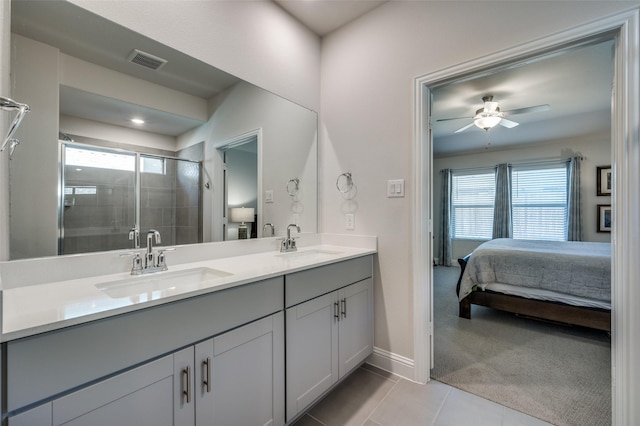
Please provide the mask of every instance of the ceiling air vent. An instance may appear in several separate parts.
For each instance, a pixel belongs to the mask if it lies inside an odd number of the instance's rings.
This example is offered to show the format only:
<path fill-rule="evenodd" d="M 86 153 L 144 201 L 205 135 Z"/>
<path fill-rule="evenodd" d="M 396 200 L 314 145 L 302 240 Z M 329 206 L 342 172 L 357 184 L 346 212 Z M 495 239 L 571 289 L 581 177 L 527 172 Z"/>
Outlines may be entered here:
<path fill-rule="evenodd" d="M 128 60 L 133 63 L 144 67 L 153 70 L 157 70 L 163 67 L 167 62 L 167 60 L 161 58 L 151 54 L 141 51 L 137 49 L 134 49 L 129 56 Z"/>

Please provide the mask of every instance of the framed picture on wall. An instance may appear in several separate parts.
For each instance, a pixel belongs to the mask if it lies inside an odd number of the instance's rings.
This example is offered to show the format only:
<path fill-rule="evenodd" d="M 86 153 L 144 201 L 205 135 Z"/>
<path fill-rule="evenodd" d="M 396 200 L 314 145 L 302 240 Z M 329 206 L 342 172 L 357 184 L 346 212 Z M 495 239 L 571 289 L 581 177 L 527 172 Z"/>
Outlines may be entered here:
<path fill-rule="evenodd" d="M 597 232 L 611 232 L 612 214 L 611 205 L 597 205 L 597 220 L 598 224 L 597 228 Z"/>
<path fill-rule="evenodd" d="M 597 196 L 610 196 L 612 192 L 612 170 L 610 165 L 608 166 L 597 166 Z"/>

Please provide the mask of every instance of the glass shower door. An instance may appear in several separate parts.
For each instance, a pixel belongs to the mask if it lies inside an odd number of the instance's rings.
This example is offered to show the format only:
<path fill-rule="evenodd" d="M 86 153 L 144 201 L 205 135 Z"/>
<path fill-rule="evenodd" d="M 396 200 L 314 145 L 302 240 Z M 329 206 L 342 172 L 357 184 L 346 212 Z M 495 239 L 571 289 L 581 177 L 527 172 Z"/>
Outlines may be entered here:
<path fill-rule="evenodd" d="M 134 242 L 128 240 L 129 231 L 135 223 L 135 194 L 136 154 L 81 145 L 66 144 L 62 145 L 62 200 L 61 204 L 59 254 L 81 253 L 130 248 Z"/>
<path fill-rule="evenodd" d="M 202 219 L 200 163 L 180 159 L 140 154 L 140 230 L 143 238 L 149 229 L 154 229 L 160 232 L 163 246 L 189 244 L 202 242 Z M 142 238 L 141 246 L 146 247 L 146 239 Z"/>
<path fill-rule="evenodd" d="M 62 198 L 60 210 L 60 227 L 59 254 L 69 254 L 132 248 L 146 247 L 146 234 L 151 228 L 160 232 L 163 246 L 187 244 L 202 242 L 202 219 L 201 166 L 199 162 L 68 143 L 63 143 L 62 148 Z M 129 240 L 129 231 L 136 226 L 140 231 L 140 245 L 136 247 L 136 241 Z"/>

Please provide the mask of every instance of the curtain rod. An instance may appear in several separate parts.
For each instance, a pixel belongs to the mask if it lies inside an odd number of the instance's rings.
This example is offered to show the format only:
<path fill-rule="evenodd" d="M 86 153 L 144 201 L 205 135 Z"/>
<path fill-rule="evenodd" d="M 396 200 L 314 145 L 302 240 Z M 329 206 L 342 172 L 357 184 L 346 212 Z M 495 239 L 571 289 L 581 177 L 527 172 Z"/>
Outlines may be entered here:
<path fill-rule="evenodd" d="M 571 158 L 550 158 L 546 159 L 543 159 L 524 162 L 506 162 L 511 166 L 515 165 L 516 166 L 541 165 L 557 163 L 561 163 L 570 162 Z M 480 166 L 468 168 L 450 169 L 453 172 L 467 172 L 481 170 L 486 170 L 495 168 L 498 165 L 491 165 L 487 166 Z M 578 156 L 581 160 L 585 160 L 585 156 Z M 442 169 L 440 172 L 444 171 L 446 169 Z"/>
<path fill-rule="evenodd" d="M 565 159 L 552 159 L 536 161 L 518 162 L 508 162 L 507 164 L 511 166 L 522 166 L 545 165 L 563 163 L 571 162 L 571 158 L 567 158 Z"/>

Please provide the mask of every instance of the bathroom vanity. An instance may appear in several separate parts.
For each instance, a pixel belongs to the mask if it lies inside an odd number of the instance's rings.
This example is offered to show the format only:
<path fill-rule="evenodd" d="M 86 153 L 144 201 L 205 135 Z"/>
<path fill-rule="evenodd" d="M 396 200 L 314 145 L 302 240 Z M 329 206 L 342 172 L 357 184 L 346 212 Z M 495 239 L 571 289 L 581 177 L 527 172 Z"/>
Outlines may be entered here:
<path fill-rule="evenodd" d="M 3 337 L 3 415 L 10 425 L 200 425 L 281 425 L 291 423 L 346 375 L 364 361 L 373 352 L 373 268 L 374 242 L 356 247 L 319 244 L 289 253 L 270 251 L 169 266 L 169 271 L 131 279 L 126 273 L 88 277 L 3 290 Z M 72 312 L 84 310 L 84 314 L 63 319 L 60 310 Z M 24 316 L 9 303 L 24 305 Z M 25 306 L 27 300 L 40 308 Z M 108 305 L 118 299 L 122 305 Z"/>

